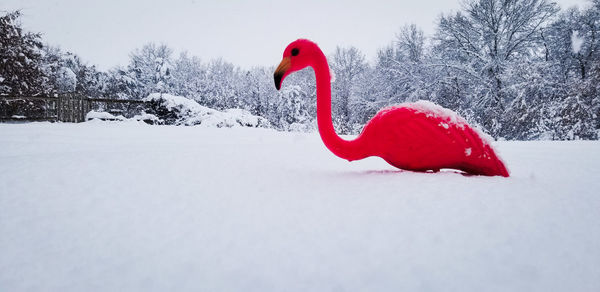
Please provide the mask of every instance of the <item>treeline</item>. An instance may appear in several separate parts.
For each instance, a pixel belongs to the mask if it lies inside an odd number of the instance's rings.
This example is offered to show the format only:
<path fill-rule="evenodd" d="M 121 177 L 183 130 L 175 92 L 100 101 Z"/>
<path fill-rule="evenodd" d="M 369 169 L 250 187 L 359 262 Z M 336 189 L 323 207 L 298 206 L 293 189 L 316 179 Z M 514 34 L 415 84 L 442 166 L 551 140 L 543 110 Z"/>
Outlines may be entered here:
<path fill-rule="evenodd" d="M 434 36 L 427 37 L 415 24 L 402 27 L 389 45 L 381 49 L 373 63 L 366 62 L 364 55 L 356 48 L 338 48 L 327 57 L 336 79 L 333 84 L 333 112 L 336 129 L 343 134 L 357 134 L 368 120 L 382 107 L 422 99 L 430 100 L 458 112 L 496 138 L 511 139 L 599 139 L 600 129 L 600 0 L 593 0 L 583 9 L 572 8 L 561 12 L 555 4 L 545 0 L 467 0 L 460 11 L 440 16 Z M 193 98 L 202 105 L 217 109 L 242 108 L 266 118 L 276 129 L 305 131 L 315 129 L 316 107 L 316 91 L 313 72 L 309 69 L 290 76 L 281 91 L 275 91 L 272 77 L 273 67 L 257 67 L 245 70 L 223 60 L 203 61 L 186 53 L 175 55 L 168 46 L 150 43 L 132 52 L 128 65 L 103 72 L 84 63 L 74 54 L 43 44 L 40 35 L 22 31 L 18 21 L 19 11 L 0 17 L 0 57 L 3 65 L 0 71 L 0 95 L 51 95 L 66 92 L 76 92 L 90 96 L 130 99 L 140 99 L 155 91 Z"/>

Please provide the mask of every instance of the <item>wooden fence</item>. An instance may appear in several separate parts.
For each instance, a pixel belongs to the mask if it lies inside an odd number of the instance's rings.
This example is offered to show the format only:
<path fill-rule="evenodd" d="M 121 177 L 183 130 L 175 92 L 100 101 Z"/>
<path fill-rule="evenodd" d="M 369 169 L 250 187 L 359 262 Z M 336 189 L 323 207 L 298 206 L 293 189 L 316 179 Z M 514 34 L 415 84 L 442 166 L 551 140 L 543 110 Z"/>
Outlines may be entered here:
<path fill-rule="evenodd" d="M 87 115 L 91 110 L 104 111 L 117 115 L 130 116 L 145 110 L 145 102 L 140 100 L 124 100 L 100 98 L 90 98 L 73 94 L 66 94 L 55 97 L 14 97 L 0 96 L 0 122 L 13 121 L 35 121 L 72 122 L 76 123 L 85 121 Z"/>

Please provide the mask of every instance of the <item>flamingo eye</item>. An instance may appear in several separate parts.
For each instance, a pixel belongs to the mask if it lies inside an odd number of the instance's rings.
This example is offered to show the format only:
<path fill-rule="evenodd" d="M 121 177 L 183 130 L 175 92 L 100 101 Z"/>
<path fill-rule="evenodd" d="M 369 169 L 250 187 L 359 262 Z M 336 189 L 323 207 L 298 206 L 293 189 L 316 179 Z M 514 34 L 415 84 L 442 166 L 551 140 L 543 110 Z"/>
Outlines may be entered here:
<path fill-rule="evenodd" d="M 299 50 L 298 48 L 294 48 L 293 50 L 292 48 L 291 55 L 293 56 L 297 56 L 299 54 Z"/>

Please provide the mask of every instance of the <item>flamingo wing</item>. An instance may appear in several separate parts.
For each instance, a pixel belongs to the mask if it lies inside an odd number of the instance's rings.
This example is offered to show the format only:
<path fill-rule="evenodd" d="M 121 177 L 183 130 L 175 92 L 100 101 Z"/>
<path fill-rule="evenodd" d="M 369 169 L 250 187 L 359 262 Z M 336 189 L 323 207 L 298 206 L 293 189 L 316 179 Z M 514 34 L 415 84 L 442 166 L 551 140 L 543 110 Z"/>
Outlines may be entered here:
<path fill-rule="evenodd" d="M 508 176 L 508 171 L 487 140 L 479 134 L 462 118 L 452 111 L 428 102 L 421 101 L 416 103 L 408 103 L 384 109 L 377 114 L 365 127 L 359 138 L 373 155 L 381 157 L 394 166 L 402 169 L 422 171 L 432 170 L 437 171 L 443 168 L 448 168 L 461 170 L 471 174 Z"/>

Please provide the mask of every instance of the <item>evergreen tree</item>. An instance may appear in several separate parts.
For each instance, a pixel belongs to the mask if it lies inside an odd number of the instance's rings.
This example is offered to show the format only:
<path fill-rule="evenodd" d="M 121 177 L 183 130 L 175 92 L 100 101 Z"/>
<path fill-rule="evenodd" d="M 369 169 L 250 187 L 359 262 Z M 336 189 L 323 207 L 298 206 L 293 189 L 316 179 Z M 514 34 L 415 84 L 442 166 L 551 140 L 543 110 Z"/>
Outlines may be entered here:
<path fill-rule="evenodd" d="M 44 94 L 44 87 L 45 77 L 41 67 L 42 59 L 42 54 L 41 49 L 43 46 L 39 34 L 24 32 L 18 20 L 21 14 L 19 10 L 8 13 L 0 18 L 0 95 L 39 95 Z"/>

